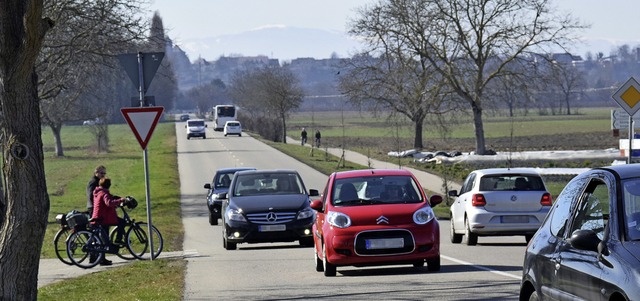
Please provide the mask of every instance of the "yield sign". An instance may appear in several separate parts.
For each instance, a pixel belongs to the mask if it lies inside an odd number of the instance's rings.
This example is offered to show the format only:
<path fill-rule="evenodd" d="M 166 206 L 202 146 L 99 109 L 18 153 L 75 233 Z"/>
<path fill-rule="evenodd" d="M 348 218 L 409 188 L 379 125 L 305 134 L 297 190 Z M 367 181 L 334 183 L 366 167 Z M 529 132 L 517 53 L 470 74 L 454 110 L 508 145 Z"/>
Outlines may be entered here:
<path fill-rule="evenodd" d="M 143 150 L 145 150 L 147 145 L 164 109 L 163 107 L 141 107 L 139 108 L 122 108 L 121 112 L 126 120 Z"/>

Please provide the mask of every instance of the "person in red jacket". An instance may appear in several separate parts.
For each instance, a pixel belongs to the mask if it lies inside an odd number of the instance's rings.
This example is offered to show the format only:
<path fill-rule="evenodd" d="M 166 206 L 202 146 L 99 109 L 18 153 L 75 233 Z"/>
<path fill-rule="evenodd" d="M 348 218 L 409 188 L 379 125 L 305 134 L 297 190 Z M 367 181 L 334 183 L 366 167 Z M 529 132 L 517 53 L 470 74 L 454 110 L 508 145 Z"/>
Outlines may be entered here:
<path fill-rule="evenodd" d="M 125 220 L 117 216 L 117 207 L 121 205 L 126 199 L 111 194 L 109 190 L 112 181 L 108 177 L 104 177 L 99 180 L 98 187 L 94 190 L 93 195 L 94 206 L 92 218 L 93 219 L 92 224 L 97 224 L 102 225 L 106 232 L 109 233 L 109 226 L 117 226 L 117 231 L 115 239 L 116 244 L 124 245 L 122 239 L 124 235 L 124 228 Z M 105 259 L 99 264 L 104 265 L 110 265 L 111 261 Z"/>

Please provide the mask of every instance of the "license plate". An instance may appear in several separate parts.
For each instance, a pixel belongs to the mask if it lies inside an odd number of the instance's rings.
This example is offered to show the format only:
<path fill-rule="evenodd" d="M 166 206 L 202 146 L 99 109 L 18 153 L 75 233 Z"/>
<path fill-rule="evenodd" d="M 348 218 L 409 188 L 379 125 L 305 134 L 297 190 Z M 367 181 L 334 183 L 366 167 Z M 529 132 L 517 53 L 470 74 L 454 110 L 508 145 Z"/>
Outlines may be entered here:
<path fill-rule="evenodd" d="M 368 239 L 364 242 L 366 242 L 366 249 L 370 250 L 373 249 L 384 249 L 403 248 L 404 246 L 404 239 L 402 238 L 390 238 L 386 239 Z"/>
<path fill-rule="evenodd" d="M 281 231 L 285 231 L 286 229 L 286 225 L 262 225 L 260 226 L 259 227 L 259 231 L 262 232 L 268 232 Z"/>
<path fill-rule="evenodd" d="M 521 216 L 517 215 L 519 216 L 502 216 L 501 219 L 501 223 L 528 223 L 529 221 L 529 217 L 527 216 Z"/>

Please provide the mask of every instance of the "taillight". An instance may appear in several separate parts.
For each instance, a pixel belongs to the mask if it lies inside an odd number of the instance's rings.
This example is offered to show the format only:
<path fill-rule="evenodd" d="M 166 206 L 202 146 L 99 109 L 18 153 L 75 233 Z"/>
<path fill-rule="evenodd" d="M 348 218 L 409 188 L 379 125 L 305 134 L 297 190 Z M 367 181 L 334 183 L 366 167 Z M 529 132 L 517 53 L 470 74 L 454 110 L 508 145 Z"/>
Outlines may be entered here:
<path fill-rule="evenodd" d="M 552 206 L 553 200 L 552 202 L 552 198 L 550 194 L 550 193 L 547 192 L 542 195 L 542 197 L 540 203 L 543 206 Z"/>
<path fill-rule="evenodd" d="M 481 194 L 474 194 L 473 193 L 471 202 L 472 206 L 484 206 L 486 205 L 486 201 L 483 195 Z"/>

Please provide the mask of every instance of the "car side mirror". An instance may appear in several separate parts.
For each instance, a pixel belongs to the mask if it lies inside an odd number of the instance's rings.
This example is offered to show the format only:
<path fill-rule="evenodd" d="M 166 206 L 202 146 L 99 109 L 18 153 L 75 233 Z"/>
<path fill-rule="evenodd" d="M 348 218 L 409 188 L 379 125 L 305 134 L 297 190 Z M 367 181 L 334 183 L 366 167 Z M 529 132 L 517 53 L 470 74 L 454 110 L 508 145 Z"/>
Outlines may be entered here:
<path fill-rule="evenodd" d="M 438 195 L 432 195 L 429 200 L 431 208 L 432 207 L 434 207 L 439 204 L 442 203 L 443 199 L 442 196 Z"/>
<path fill-rule="evenodd" d="M 223 192 L 218 194 L 217 193 L 218 199 L 226 199 L 228 198 L 228 194 L 227 192 Z"/>
<path fill-rule="evenodd" d="M 311 208 L 317 211 L 322 211 L 323 204 L 321 200 L 313 200 L 310 205 Z"/>
<path fill-rule="evenodd" d="M 458 197 L 459 196 L 457 190 L 451 190 L 449 191 L 448 192 L 448 196 L 454 197 Z"/>
<path fill-rule="evenodd" d="M 309 196 L 313 197 L 314 196 L 319 196 L 319 191 L 316 189 L 309 189 Z"/>
<path fill-rule="evenodd" d="M 211 189 L 211 187 L 210 183 L 206 183 L 205 185 L 204 183 L 204 188 L 207 189 Z"/>
<path fill-rule="evenodd" d="M 598 252 L 598 246 L 601 241 L 593 230 L 577 230 L 573 232 L 569 241 L 572 246 L 577 249 Z"/>

